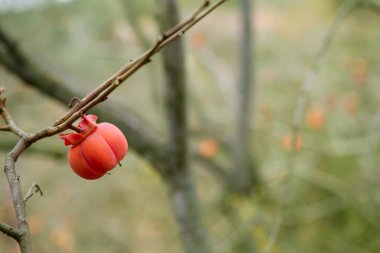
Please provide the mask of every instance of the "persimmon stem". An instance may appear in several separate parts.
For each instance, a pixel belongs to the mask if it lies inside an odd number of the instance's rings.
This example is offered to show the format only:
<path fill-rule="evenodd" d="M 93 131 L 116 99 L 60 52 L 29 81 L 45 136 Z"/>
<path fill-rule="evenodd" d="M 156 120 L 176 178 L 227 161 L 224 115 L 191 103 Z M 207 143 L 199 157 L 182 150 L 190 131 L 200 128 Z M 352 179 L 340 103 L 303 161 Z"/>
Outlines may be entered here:
<path fill-rule="evenodd" d="M 84 130 L 80 128 L 73 125 L 70 125 L 68 128 L 72 130 L 73 130 L 78 133 L 82 133 L 83 131 Z"/>

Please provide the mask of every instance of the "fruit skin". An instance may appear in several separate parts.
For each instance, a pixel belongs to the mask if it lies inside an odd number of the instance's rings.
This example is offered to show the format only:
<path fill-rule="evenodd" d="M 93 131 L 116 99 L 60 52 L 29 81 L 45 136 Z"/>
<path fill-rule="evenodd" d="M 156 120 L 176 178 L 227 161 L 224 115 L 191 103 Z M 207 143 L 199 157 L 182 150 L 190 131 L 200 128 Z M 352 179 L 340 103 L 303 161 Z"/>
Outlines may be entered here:
<path fill-rule="evenodd" d="M 128 143 L 122 132 L 115 126 L 109 123 L 104 122 L 96 125 L 97 116 L 93 115 L 83 115 L 82 120 L 77 127 L 83 131 L 79 133 L 61 134 L 60 136 L 64 141 L 65 145 L 72 145 L 67 155 L 69 164 L 75 173 L 81 177 L 89 180 L 98 179 L 111 170 L 124 158 L 128 150 Z"/>

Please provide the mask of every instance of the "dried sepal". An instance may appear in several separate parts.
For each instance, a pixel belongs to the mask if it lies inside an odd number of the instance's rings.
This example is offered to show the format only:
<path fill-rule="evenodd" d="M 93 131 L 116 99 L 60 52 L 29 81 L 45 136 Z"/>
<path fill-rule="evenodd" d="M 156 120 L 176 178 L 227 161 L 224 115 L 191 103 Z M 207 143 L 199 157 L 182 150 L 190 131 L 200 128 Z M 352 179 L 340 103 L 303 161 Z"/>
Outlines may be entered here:
<path fill-rule="evenodd" d="M 64 140 L 64 144 L 67 146 L 69 145 L 73 145 L 73 146 L 77 145 L 82 141 L 96 129 L 96 124 L 97 116 L 95 115 L 89 114 L 91 115 L 82 115 L 82 119 L 79 123 L 77 127 L 77 128 L 81 130 L 80 132 L 71 133 L 67 134 L 60 134 L 60 138 Z"/>

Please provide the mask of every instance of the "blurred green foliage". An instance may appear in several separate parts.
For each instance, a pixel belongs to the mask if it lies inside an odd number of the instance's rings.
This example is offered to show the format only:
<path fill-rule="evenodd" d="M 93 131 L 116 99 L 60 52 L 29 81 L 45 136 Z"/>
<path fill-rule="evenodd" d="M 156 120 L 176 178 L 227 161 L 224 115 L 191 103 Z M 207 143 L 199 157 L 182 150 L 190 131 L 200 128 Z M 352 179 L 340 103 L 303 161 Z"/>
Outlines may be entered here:
<path fill-rule="evenodd" d="M 273 252 L 379 252 L 380 248 L 378 211 L 380 203 L 379 146 L 380 112 L 380 64 L 378 58 L 380 14 L 367 9 L 357 9 L 344 21 L 323 61 L 316 83 L 310 95 L 310 105 L 301 134 L 302 145 L 295 158 L 294 173 L 291 180 L 290 203 L 285 212 L 284 223 Z M 252 145 L 262 182 L 260 188 L 249 198 L 225 194 L 225 188 L 205 167 L 193 162 L 205 216 L 205 221 L 215 252 L 243 252 L 245 242 L 251 239 L 258 253 L 264 251 L 274 221 L 283 183 L 288 155 L 286 139 L 300 87 L 325 32 L 335 15 L 339 1 L 298 0 L 262 1 L 255 4 L 256 81 L 254 110 L 252 114 Z M 158 177 L 148 165 L 131 151 L 123 162 L 123 166 L 104 179 L 92 182 L 84 181 L 72 173 L 64 158 L 65 148 L 56 136 L 35 144 L 37 152 L 28 151 L 19 161 L 18 169 L 25 190 L 35 180 L 45 192 L 43 199 L 37 196 L 27 202 L 35 252 L 180 252 L 179 238 L 163 186 Z M 154 41 L 158 34 L 154 19 L 156 2 L 152 1 L 99 1 L 78 0 L 62 3 L 50 1 L 30 9 L 18 12 L 0 10 L 0 25 L 12 35 L 34 60 L 69 83 L 89 91 L 129 60 L 140 54 L 146 47 L 141 40 Z M 235 2 L 231 1 L 209 16 L 186 35 L 190 125 L 191 129 L 191 152 L 200 152 L 199 143 L 203 138 L 218 139 L 218 143 L 228 141 L 231 136 L 235 87 L 239 20 Z M 162 77 L 160 71 L 159 56 L 155 56 L 150 66 L 140 71 L 109 98 L 142 117 L 161 135 L 164 125 L 160 101 Z M 23 84 L 4 69 L 0 67 L 0 83 L 7 88 L 7 106 L 17 123 L 27 131 L 35 131 L 49 124 L 62 114 L 66 108 Z M 0 220 L 13 224 L 14 216 L 5 176 L 0 178 Z M 0 252 L 18 252 L 10 238 L 0 235 Z M 183 15 L 189 12 L 197 5 L 192 1 L 180 1 Z M 213 159 L 228 161 L 228 151 L 221 147 Z M 0 133 L 0 144 L 16 141 L 10 134 Z M 312 108 L 322 114 L 322 123 L 318 122 Z M 56 150 L 56 156 L 46 154 L 46 149 Z M 7 150 L 0 151 L 2 157 Z"/>

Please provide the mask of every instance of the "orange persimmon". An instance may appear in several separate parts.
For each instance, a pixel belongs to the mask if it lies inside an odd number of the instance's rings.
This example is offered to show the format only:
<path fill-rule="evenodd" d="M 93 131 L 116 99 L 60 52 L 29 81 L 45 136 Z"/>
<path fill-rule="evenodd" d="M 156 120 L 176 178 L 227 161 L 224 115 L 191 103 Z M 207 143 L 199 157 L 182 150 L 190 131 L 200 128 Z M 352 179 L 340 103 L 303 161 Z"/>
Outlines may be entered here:
<path fill-rule="evenodd" d="M 282 142 L 282 147 L 286 150 L 291 150 L 292 148 L 292 137 L 293 137 L 291 133 L 288 133 L 283 137 Z M 297 151 L 299 151 L 302 147 L 302 139 L 300 135 L 297 135 L 295 139 L 294 149 Z"/>
<path fill-rule="evenodd" d="M 213 139 L 205 139 L 203 140 L 202 140 L 199 146 L 199 152 L 202 156 L 206 158 L 210 158 L 214 156 L 219 150 L 219 144 Z"/>
<path fill-rule="evenodd" d="M 97 116 L 93 115 L 82 115 L 82 121 L 78 124 L 78 128 L 82 131 L 77 133 L 63 134 L 59 135 L 63 139 L 65 146 L 72 145 L 68 152 L 68 160 L 71 167 L 75 173 L 83 178 L 93 180 L 101 177 L 116 166 L 125 156 L 128 150 L 128 143 L 122 132 L 115 126 L 109 123 L 104 122 L 99 124 L 96 124 Z"/>
<path fill-rule="evenodd" d="M 317 130 L 321 129 L 324 125 L 325 121 L 325 117 L 324 112 L 322 108 L 317 106 L 313 106 L 307 113 L 306 118 L 306 122 L 308 127 L 313 130 Z"/>

